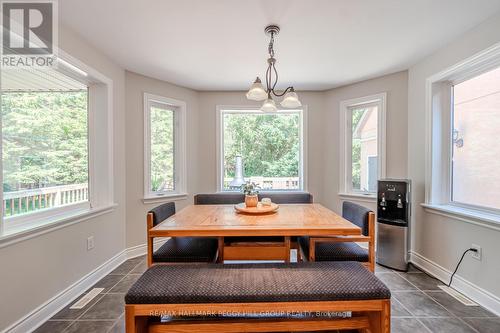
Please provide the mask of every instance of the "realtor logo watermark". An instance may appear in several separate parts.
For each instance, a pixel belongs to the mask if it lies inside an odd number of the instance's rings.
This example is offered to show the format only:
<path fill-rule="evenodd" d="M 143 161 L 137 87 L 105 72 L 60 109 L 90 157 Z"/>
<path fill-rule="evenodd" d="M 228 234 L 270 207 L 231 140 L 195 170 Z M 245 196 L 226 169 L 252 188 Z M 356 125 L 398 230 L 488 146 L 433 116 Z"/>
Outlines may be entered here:
<path fill-rule="evenodd" d="M 57 0 L 33 0 L 29 1 L 9 0 L 1 1 L 2 34 L 1 63 L 2 68 L 30 67 L 51 67 L 56 66 L 58 27 L 58 21 Z"/>

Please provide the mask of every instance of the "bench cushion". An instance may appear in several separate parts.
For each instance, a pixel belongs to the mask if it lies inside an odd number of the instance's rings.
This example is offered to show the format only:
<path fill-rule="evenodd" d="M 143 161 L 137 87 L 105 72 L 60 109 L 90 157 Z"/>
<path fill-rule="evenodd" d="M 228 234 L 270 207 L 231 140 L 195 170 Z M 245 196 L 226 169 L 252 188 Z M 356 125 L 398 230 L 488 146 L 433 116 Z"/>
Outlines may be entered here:
<path fill-rule="evenodd" d="M 194 195 L 194 204 L 197 205 L 224 204 L 236 204 L 244 202 L 244 195 L 237 192 L 230 192 L 226 193 L 200 194 Z M 269 192 L 262 192 L 258 194 L 259 200 L 266 197 L 271 199 L 273 203 L 282 204 L 307 204 L 313 202 L 313 197 L 310 193 L 304 192 L 277 193 Z"/>
<path fill-rule="evenodd" d="M 390 291 L 377 277 L 358 262 L 304 262 L 302 263 L 276 264 L 256 264 L 156 265 L 151 267 L 138 279 L 125 296 L 126 304 L 156 304 L 211 303 L 289 302 L 353 300 L 390 299 Z"/>
<path fill-rule="evenodd" d="M 354 242 L 317 242 L 315 249 L 315 261 L 352 261 L 369 262 L 369 255 L 368 250 L 363 248 Z M 309 257 L 309 237 L 299 237 L 299 244 L 306 257 Z"/>
<path fill-rule="evenodd" d="M 362 234 L 366 236 L 370 235 L 369 234 L 368 225 L 369 212 L 370 214 L 371 210 L 365 207 L 355 203 L 344 200 L 342 208 L 342 217 L 355 224 L 362 229 Z"/>
<path fill-rule="evenodd" d="M 153 254 L 153 262 L 214 262 L 216 258 L 218 246 L 218 240 L 214 238 L 196 237 L 176 237 L 168 240 L 157 250 Z"/>
<path fill-rule="evenodd" d="M 153 226 L 155 226 L 176 213 L 175 203 L 173 202 L 167 202 L 150 210 L 149 212 L 153 214 Z"/>

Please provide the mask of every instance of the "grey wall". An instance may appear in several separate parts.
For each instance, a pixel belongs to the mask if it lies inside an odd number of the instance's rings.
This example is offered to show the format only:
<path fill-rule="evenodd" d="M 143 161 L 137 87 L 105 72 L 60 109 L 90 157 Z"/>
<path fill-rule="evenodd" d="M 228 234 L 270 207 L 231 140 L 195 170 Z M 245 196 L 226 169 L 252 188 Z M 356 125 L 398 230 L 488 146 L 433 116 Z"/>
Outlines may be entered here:
<path fill-rule="evenodd" d="M 126 191 L 124 129 L 125 122 L 124 101 L 124 88 L 125 74 L 123 70 L 88 44 L 84 40 L 64 26 L 59 26 L 59 44 L 61 49 L 99 71 L 106 76 L 113 80 L 114 132 L 114 185 L 115 201 L 118 205 L 112 213 L 107 214 L 58 229 L 39 236 L 0 248 L 0 298 L 1 302 L 0 321 L 0 331 L 27 314 L 83 277 L 123 250 L 125 246 L 125 195 Z M 87 237 L 91 235 L 95 238 L 95 249 L 87 251 Z"/>
<path fill-rule="evenodd" d="M 127 153 L 126 157 L 127 193 L 127 223 L 126 244 L 127 248 L 144 244 L 146 240 L 146 212 L 160 203 L 145 204 L 142 200 L 144 195 L 144 127 L 143 95 L 145 92 L 184 101 L 187 105 L 186 114 L 187 146 L 187 191 L 190 196 L 186 199 L 176 200 L 176 209 L 181 209 L 186 205 L 192 202 L 193 193 L 197 192 L 198 187 L 199 165 L 198 106 L 198 93 L 193 90 L 185 88 L 130 72 L 126 72 L 126 145 Z"/>
<path fill-rule="evenodd" d="M 468 281 L 492 294 L 500 301 L 500 286 L 498 282 L 500 275 L 500 261 L 498 257 L 500 250 L 500 228 L 489 228 L 473 224 L 456 219 L 425 212 L 420 204 L 424 202 L 425 180 L 425 82 L 426 78 L 451 66 L 500 41 L 500 15 L 496 15 L 453 42 L 409 69 L 408 100 L 408 173 L 413 182 L 413 207 L 412 251 L 426 260 L 432 265 L 437 265 L 448 271 L 453 271 L 461 253 L 473 243 L 481 246 L 483 250 L 483 261 L 478 261 L 468 258 L 464 261 L 457 275 L 464 277 Z"/>
<path fill-rule="evenodd" d="M 155 204 L 143 204 L 143 93 L 147 92 L 185 101 L 187 105 L 187 132 L 188 198 L 176 202 L 179 209 L 192 201 L 192 195 L 201 192 L 212 192 L 216 190 L 216 105 L 252 105 L 244 96 L 244 92 L 199 92 L 125 71 L 68 29 L 60 27 L 60 44 L 62 49 L 110 77 L 114 84 L 114 154 L 115 200 L 119 206 L 112 213 L 59 229 L 31 239 L 0 248 L 0 265 L 1 269 L 0 300 L 13 300 L 0 311 L 0 330 L 25 315 L 93 270 L 124 249 L 145 244 L 145 212 Z M 307 166 L 308 190 L 314 195 L 315 201 L 340 212 L 339 181 L 339 103 L 344 100 L 387 91 L 387 177 L 411 178 L 414 184 L 414 212 L 412 250 L 428 260 L 450 270 L 462 249 L 473 242 L 483 247 L 483 262 L 466 261 L 459 274 L 496 297 L 500 295 L 497 279 L 500 274 L 500 267 L 496 254 L 500 252 L 499 231 L 424 212 L 420 207 L 424 191 L 424 82 L 427 77 L 487 47 L 500 40 L 500 16 L 496 16 L 459 39 L 406 71 L 322 92 L 300 92 L 301 101 L 308 106 L 307 123 Z M 86 237 L 94 234 L 96 246 L 92 251 L 86 251 Z M 366 205 L 374 208 L 374 201 L 360 201 Z"/>
<path fill-rule="evenodd" d="M 339 163 L 340 159 L 339 134 L 339 114 L 341 101 L 380 93 L 387 92 L 386 111 L 386 176 L 393 178 L 405 178 L 407 174 L 407 116 L 408 72 L 401 72 L 377 78 L 330 90 L 325 93 L 325 108 L 322 123 L 320 128 L 323 133 L 323 137 L 325 148 L 323 155 L 324 170 L 322 182 L 324 183 L 323 204 L 336 211 L 340 211 L 342 199 L 338 195 L 340 187 Z M 350 198 L 351 201 L 356 201 L 373 209 L 375 208 L 375 200 Z"/>

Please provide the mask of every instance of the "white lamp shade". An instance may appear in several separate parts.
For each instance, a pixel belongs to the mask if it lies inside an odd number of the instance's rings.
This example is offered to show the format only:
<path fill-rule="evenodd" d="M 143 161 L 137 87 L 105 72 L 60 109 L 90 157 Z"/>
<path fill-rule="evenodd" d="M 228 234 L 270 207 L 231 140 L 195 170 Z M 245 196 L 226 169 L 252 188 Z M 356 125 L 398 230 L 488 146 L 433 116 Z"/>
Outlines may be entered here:
<path fill-rule="evenodd" d="M 289 92 L 285 94 L 284 98 L 281 102 L 280 105 L 286 108 L 296 108 L 302 106 L 297 94 L 293 91 L 289 91 Z"/>
<path fill-rule="evenodd" d="M 257 78 L 255 82 L 252 85 L 246 95 L 247 99 L 257 101 L 262 101 L 266 99 L 267 97 L 267 93 L 262 84 L 260 80 L 260 79 Z"/>
<path fill-rule="evenodd" d="M 275 103 L 273 99 L 269 98 L 265 100 L 265 101 L 260 109 L 261 111 L 266 112 L 274 112 L 278 111 L 278 110 Z"/>

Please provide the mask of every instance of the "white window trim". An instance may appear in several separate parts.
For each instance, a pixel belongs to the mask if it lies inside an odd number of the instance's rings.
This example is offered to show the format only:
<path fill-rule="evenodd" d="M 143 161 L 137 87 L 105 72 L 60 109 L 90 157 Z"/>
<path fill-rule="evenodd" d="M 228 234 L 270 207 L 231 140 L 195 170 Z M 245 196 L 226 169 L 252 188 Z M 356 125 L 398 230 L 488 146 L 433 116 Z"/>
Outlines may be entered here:
<path fill-rule="evenodd" d="M 426 118 L 425 147 L 425 203 L 421 204 L 426 211 L 456 219 L 473 224 L 477 224 L 496 229 L 500 223 L 500 210 L 475 206 L 451 201 L 451 166 L 452 146 L 451 142 L 452 86 L 479 75 L 500 66 L 500 42 L 465 60 L 426 79 L 426 107 L 425 114 Z"/>
<path fill-rule="evenodd" d="M 89 198 L 89 202 L 77 203 L 8 218 L 3 218 L 3 205 L 0 205 L 0 248 L 42 234 L 100 215 L 112 212 L 117 205 L 114 201 L 113 148 L 113 81 L 93 68 L 58 48 L 58 59 L 63 60 L 58 70 L 88 85 L 89 89 L 88 128 Z M 3 182 L 2 156 L 0 148 L 0 182 Z M 0 202 L 3 202 L 3 191 L 0 191 Z"/>
<path fill-rule="evenodd" d="M 372 201 L 376 199 L 376 193 L 361 191 L 356 191 L 352 189 L 352 172 L 348 172 L 352 167 L 351 158 L 351 149 L 347 149 L 347 145 L 351 146 L 352 134 L 348 129 L 350 125 L 350 118 L 346 115 L 353 107 L 370 104 L 375 104 L 378 106 L 377 115 L 377 135 L 378 175 L 379 179 L 385 178 L 386 174 L 386 104 L 387 92 L 346 100 L 340 102 L 339 129 L 340 156 L 339 163 L 339 196 L 346 199 L 351 198 L 362 198 L 366 200 Z"/>
<path fill-rule="evenodd" d="M 375 157 L 378 159 L 378 154 L 376 155 L 367 155 L 366 158 L 366 162 L 365 160 L 367 168 L 368 171 L 366 184 L 365 184 L 368 189 L 369 185 L 369 180 L 370 182 L 369 173 L 369 159 Z"/>
<path fill-rule="evenodd" d="M 224 170 L 223 161 L 224 137 L 222 129 L 223 127 L 223 113 L 263 113 L 259 109 L 259 107 L 251 106 L 217 105 L 216 108 L 216 159 L 217 181 L 217 192 L 231 192 L 233 191 L 223 189 Z M 287 114 L 298 113 L 300 116 L 300 124 L 299 131 L 301 136 L 301 140 L 299 156 L 299 170 L 300 188 L 297 190 L 274 190 L 273 193 L 288 192 L 307 192 L 307 145 L 307 105 L 303 105 L 301 108 L 293 109 L 279 109 L 276 113 Z"/>
<path fill-rule="evenodd" d="M 144 192 L 143 203 L 156 203 L 171 199 L 176 199 L 178 200 L 187 198 L 186 181 L 186 112 L 187 106 L 186 102 L 158 95 L 148 93 L 144 93 L 144 178 Z M 150 104 L 152 101 L 172 108 L 175 114 L 174 119 L 175 123 L 174 138 L 174 173 L 175 191 L 154 192 L 150 191 L 151 185 L 151 178 L 150 161 L 151 163 L 150 128 L 151 124 L 150 119 Z"/>

